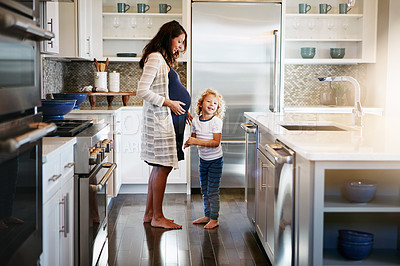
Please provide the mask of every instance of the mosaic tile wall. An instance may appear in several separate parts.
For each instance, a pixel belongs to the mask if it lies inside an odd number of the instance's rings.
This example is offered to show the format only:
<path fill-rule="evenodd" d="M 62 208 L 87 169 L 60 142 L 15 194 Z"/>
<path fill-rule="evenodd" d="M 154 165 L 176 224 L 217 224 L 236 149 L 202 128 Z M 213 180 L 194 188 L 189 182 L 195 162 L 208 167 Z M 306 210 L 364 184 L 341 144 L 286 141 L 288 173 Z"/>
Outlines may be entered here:
<path fill-rule="evenodd" d="M 94 86 L 95 67 L 94 62 L 82 61 L 60 62 L 49 59 L 44 59 L 43 65 L 44 73 L 43 81 L 44 95 L 55 92 L 78 92 L 80 88 L 91 85 Z M 136 91 L 137 85 L 142 72 L 142 70 L 139 66 L 138 62 L 129 63 L 123 62 L 110 62 L 107 69 L 108 73 L 115 71 L 120 74 L 120 91 L 125 92 Z M 186 63 L 179 63 L 177 69 L 176 69 L 180 77 L 182 83 L 186 88 Z M 139 97 L 131 96 L 129 99 L 128 105 L 142 105 L 142 101 Z M 106 97 L 98 96 L 96 98 L 96 106 L 106 106 L 108 105 Z M 123 106 L 122 97 L 114 97 L 113 106 Z M 81 106 L 86 107 L 90 107 L 90 104 L 87 98 Z"/>
<path fill-rule="evenodd" d="M 321 105 L 321 93 L 328 88 L 329 82 L 322 82 L 317 79 L 318 77 L 337 76 L 341 76 L 345 75 L 354 77 L 360 84 L 362 97 L 361 102 L 365 99 L 366 94 L 365 90 L 366 74 L 366 64 L 360 64 L 356 65 L 285 65 L 285 77 L 284 105 L 289 107 L 300 106 L 310 106 Z M 340 84 L 347 89 L 348 93 L 344 98 L 344 102 L 343 105 L 353 105 L 354 94 L 352 86 L 349 82 L 331 82 L 336 84 Z"/>

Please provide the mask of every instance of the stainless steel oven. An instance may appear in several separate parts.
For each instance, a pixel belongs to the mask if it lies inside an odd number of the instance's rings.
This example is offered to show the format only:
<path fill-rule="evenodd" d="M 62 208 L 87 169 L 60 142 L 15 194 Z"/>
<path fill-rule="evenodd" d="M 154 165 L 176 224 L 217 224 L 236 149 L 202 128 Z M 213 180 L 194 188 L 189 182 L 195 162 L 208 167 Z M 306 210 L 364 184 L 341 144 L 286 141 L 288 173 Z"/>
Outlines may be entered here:
<path fill-rule="evenodd" d="M 35 265 L 42 251 L 42 137 L 55 129 L 55 125 L 42 123 L 42 114 L 38 112 L 40 105 L 40 66 L 39 41 L 53 38 L 53 34 L 38 27 L 38 4 L 32 2 L 32 6 L 23 6 L 28 1 L 10 1 L 0 0 L 0 260 L 2 265 Z"/>

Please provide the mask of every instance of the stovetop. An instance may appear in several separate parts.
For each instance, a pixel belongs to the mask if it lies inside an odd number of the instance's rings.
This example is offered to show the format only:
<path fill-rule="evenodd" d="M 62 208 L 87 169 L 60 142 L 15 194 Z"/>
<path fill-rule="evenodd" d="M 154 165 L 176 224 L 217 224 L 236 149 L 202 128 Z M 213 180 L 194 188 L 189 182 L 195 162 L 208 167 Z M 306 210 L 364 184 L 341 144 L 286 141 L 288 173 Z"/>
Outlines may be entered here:
<path fill-rule="evenodd" d="M 51 123 L 55 123 L 58 129 L 47 136 L 51 136 L 66 137 L 71 137 L 75 136 L 84 130 L 92 126 L 94 121 L 90 120 L 48 120 L 44 122 Z"/>

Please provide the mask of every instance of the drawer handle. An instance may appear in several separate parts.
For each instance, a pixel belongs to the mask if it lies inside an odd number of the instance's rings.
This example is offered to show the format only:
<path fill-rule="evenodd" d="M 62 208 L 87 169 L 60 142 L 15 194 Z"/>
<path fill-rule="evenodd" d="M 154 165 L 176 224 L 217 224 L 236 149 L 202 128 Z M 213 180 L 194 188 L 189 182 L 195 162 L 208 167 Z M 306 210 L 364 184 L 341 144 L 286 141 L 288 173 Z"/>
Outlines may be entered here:
<path fill-rule="evenodd" d="M 55 181 L 61 177 L 63 175 L 61 174 L 57 174 L 59 175 L 53 175 L 50 179 L 49 177 L 48 181 Z"/>
<path fill-rule="evenodd" d="M 63 167 L 66 168 L 72 168 L 75 164 L 75 162 L 71 162 L 67 164 Z"/>

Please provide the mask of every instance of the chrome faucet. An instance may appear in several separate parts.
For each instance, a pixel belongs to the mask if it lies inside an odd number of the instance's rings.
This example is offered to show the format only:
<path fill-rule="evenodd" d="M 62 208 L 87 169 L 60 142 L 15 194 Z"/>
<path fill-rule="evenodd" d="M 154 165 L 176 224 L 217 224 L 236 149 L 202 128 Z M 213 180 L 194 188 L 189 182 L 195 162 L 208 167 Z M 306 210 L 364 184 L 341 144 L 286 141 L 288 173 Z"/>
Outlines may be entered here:
<path fill-rule="evenodd" d="M 335 81 L 348 81 L 353 84 L 355 92 L 354 103 L 354 109 L 352 110 L 353 118 L 353 125 L 358 126 L 362 126 L 362 117 L 364 114 L 360 99 L 360 86 L 357 80 L 352 77 L 348 76 L 341 76 L 337 77 L 325 77 L 317 78 L 321 81 L 330 81 L 328 82 Z"/>

